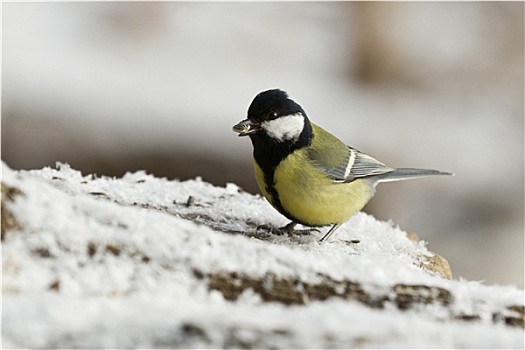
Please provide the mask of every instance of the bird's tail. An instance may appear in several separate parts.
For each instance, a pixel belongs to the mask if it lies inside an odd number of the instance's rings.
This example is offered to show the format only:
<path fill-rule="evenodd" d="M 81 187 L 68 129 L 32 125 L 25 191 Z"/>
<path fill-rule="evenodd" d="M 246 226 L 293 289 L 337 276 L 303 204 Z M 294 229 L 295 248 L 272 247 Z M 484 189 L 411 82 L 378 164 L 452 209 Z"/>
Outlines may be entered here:
<path fill-rule="evenodd" d="M 378 182 L 385 182 L 396 181 L 414 178 L 430 176 L 435 175 L 453 175 L 455 174 L 428 169 L 403 168 L 402 168 L 386 173 L 382 174 L 377 177 L 379 178 Z"/>

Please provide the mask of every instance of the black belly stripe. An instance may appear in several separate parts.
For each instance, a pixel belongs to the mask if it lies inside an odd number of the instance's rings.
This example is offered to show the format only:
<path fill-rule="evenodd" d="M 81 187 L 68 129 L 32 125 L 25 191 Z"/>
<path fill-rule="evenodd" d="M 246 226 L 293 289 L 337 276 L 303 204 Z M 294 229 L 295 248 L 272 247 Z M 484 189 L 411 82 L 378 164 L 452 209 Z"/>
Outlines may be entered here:
<path fill-rule="evenodd" d="M 302 223 L 287 211 L 283 206 L 280 200 L 279 194 L 275 187 L 275 180 L 274 178 L 275 168 L 271 169 L 263 170 L 266 191 L 270 194 L 271 198 L 271 203 L 279 212 L 290 220 L 295 222 Z"/>

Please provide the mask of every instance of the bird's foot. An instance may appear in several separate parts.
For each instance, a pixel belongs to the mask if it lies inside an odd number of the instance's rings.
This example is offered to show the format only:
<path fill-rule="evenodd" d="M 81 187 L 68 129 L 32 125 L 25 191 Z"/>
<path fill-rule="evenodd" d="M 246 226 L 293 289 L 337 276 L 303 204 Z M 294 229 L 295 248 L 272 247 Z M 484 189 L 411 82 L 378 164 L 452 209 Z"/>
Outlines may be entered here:
<path fill-rule="evenodd" d="M 318 234 L 321 230 L 310 228 L 312 229 L 305 229 L 297 230 L 293 228 L 298 224 L 294 222 L 290 222 L 290 223 L 280 228 L 273 227 L 268 225 L 261 225 L 257 227 L 256 231 L 262 230 L 267 231 L 273 234 L 278 235 L 286 235 L 290 236 L 297 235 L 308 235 L 317 232 Z"/>

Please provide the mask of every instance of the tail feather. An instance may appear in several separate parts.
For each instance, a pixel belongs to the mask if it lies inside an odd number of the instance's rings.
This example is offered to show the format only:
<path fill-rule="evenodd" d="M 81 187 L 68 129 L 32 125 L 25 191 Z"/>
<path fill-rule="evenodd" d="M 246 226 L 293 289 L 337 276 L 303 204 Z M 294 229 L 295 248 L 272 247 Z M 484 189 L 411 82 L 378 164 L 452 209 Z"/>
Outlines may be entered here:
<path fill-rule="evenodd" d="M 378 182 L 384 182 L 404 180 L 407 179 L 423 177 L 437 175 L 453 175 L 455 174 L 435 170 L 427 169 L 405 168 L 400 168 L 387 173 L 382 174 L 377 177 L 379 178 Z"/>

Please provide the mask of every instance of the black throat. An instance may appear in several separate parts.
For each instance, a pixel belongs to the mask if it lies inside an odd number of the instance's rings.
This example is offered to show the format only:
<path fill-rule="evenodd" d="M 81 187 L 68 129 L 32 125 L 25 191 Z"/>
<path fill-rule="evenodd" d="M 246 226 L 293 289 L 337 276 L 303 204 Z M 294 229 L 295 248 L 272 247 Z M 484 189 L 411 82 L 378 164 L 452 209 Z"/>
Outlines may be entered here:
<path fill-rule="evenodd" d="M 297 150 L 310 145 L 312 138 L 312 127 L 307 117 L 305 117 L 305 122 L 303 130 L 297 140 L 280 142 L 270 137 L 264 133 L 250 135 L 253 146 L 253 154 L 254 158 L 264 175 L 266 190 L 272 197 L 272 203 L 278 210 L 282 214 L 292 221 L 299 222 L 290 214 L 284 209 L 280 201 L 278 193 L 275 188 L 275 180 L 274 175 L 276 167 L 288 156 Z"/>

